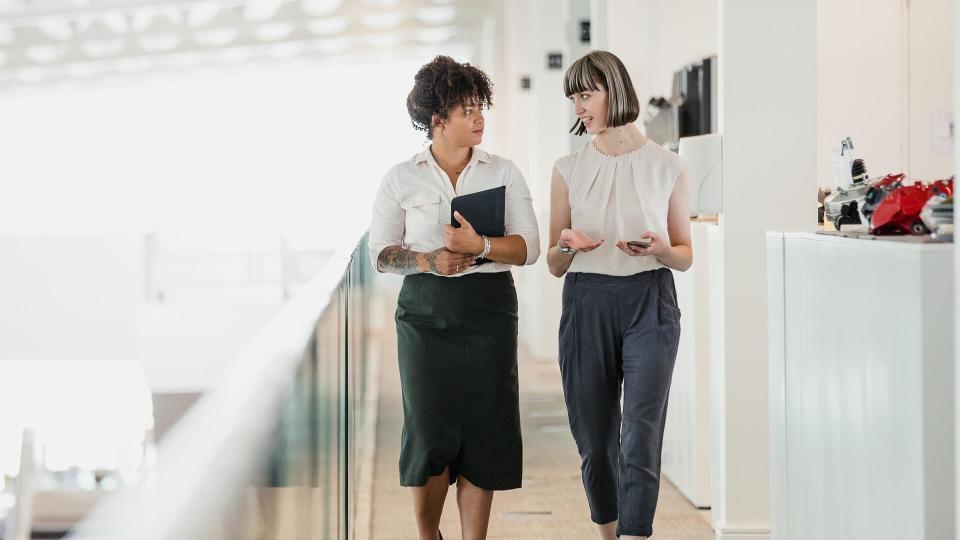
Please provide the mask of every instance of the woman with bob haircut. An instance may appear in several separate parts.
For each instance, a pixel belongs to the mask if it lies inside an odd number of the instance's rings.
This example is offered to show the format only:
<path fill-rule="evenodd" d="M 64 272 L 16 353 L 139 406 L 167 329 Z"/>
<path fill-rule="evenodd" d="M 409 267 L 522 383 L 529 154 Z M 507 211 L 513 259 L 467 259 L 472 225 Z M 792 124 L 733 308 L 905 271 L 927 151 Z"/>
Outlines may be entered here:
<path fill-rule="evenodd" d="M 679 341 L 680 317 L 671 269 L 686 271 L 692 264 L 686 170 L 678 156 L 649 141 L 633 123 L 639 115 L 639 104 L 629 76 L 622 62 L 610 52 L 594 51 L 570 64 L 564 78 L 564 94 L 572 101 L 577 118 L 571 132 L 593 136 L 579 151 L 557 160 L 552 173 L 549 268 L 554 277 L 565 276 L 559 334 L 559 360 L 570 427 L 581 457 L 581 474 L 593 521 L 599 525 L 601 537 L 607 540 L 650 537 L 658 497 L 662 443 L 667 401 Z"/>
<path fill-rule="evenodd" d="M 539 235 L 530 192 L 518 168 L 511 161 L 478 148 L 485 128 L 483 111 L 492 105 L 492 86 L 485 72 L 441 55 L 419 69 L 406 104 L 414 128 L 425 132 L 432 145 L 388 170 L 374 202 L 368 252 L 378 271 L 405 275 L 395 313 L 404 420 L 399 464 L 401 485 L 411 487 L 419 540 L 443 539 L 438 529 L 449 484 L 456 483 L 463 540 L 485 539 L 494 491 L 521 487 L 522 457 L 517 370 L 518 299 L 510 270 L 512 265 L 532 265 L 539 257 Z M 449 225 L 452 198 L 494 188 L 505 186 L 505 237 L 482 237 L 461 214 L 454 214 L 460 228 Z"/>

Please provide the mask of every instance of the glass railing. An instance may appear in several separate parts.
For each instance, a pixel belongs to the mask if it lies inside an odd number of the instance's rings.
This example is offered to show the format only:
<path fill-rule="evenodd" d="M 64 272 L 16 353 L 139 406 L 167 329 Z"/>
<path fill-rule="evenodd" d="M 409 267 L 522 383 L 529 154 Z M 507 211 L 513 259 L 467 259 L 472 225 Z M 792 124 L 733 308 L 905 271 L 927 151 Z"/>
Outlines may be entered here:
<path fill-rule="evenodd" d="M 159 443 L 155 467 L 146 471 L 138 488 L 110 496 L 71 532 L 70 539 L 243 539 L 247 538 L 300 539 L 356 539 L 361 455 L 373 412 L 368 404 L 368 307 L 372 272 L 364 239 L 333 257 L 319 275 L 287 302 L 231 363 L 214 385 Z"/>

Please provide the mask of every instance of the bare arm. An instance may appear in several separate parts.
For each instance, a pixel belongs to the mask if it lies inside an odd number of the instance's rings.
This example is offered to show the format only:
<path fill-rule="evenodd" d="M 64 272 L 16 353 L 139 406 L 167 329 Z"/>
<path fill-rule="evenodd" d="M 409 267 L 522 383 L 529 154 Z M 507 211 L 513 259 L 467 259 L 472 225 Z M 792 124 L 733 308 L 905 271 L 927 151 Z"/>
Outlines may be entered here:
<path fill-rule="evenodd" d="M 378 271 L 406 275 L 431 272 L 440 275 L 450 275 L 463 272 L 472 267 L 475 261 L 473 256 L 452 253 L 444 248 L 425 253 L 408 250 L 399 246 L 388 246 L 381 251 L 377 260 L 377 267 Z"/>
<path fill-rule="evenodd" d="M 551 182 L 551 201 L 550 242 L 547 253 L 548 268 L 553 276 L 562 277 L 568 270 L 576 253 L 564 253 L 559 250 L 557 244 L 574 249 L 578 252 L 589 252 L 603 244 L 604 239 L 594 240 L 582 232 L 571 228 L 572 221 L 568 195 L 568 188 L 558 170 L 554 167 Z"/>
<path fill-rule="evenodd" d="M 689 178 L 685 169 L 678 178 L 669 201 L 667 221 L 670 247 L 656 257 L 666 266 L 679 271 L 685 271 L 692 266 L 692 256 L 689 204 Z"/>
<path fill-rule="evenodd" d="M 420 265 L 420 256 L 425 254 L 405 249 L 399 246 L 388 246 L 381 251 L 377 260 L 377 269 L 382 272 L 392 273 L 402 275 L 406 275 L 425 272 Z"/>
<path fill-rule="evenodd" d="M 525 241 L 523 237 L 519 235 L 504 236 L 506 237 L 489 238 L 491 245 L 490 251 L 486 258 L 494 261 L 512 265 L 525 265 L 527 258 L 527 250 Z M 481 238 L 480 251 L 483 249 L 482 239 Z"/>
<path fill-rule="evenodd" d="M 571 227 L 571 211 L 569 203 L 569 195 L 567 185 L 555 167 L 552 172 L 551 185 L 550 223 L 549 240 L 547 255 L 547 262 L 550 273 L 556 277 L 564 276 L 576 254 L 564 254 L 557 247 L 562 231 Z"/>

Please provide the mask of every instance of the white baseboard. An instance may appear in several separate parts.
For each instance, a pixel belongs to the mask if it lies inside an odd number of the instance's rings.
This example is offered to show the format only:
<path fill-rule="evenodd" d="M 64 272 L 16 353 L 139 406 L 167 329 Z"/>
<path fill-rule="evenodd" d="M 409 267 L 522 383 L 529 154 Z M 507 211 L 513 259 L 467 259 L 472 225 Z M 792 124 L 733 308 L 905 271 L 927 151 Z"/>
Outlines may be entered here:
<path fill-rule="evenodd" d="M 771 536 L 771 532 L 769 528 L 750 528 L 728 527 L 715 527 L 715 540 L 770 540 Z"/>

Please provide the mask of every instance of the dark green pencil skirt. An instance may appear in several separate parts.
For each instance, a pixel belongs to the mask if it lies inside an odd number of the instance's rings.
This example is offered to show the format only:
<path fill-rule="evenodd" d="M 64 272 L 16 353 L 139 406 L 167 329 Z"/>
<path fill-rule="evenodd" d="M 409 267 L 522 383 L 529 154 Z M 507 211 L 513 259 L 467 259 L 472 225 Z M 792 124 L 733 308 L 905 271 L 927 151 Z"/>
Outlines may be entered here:
<path fill-rule="evenodd" d="M 522 449 L 518 401 L 517 356 L 517 299 L 511 272 L 473 274 L 452 278 L 423 274 L 405 276 L 396 311 L 399 365 L 403 399 L 404 421 L 400 459 L 400 478 L 402 486 L 423 486 L 428 477 L 441 474 L 446 466 L 450 467 L 449 481 L 453 484 L 461 474 L 479 488 L 491 490 L 515 489 L 521 487 Z"/>

